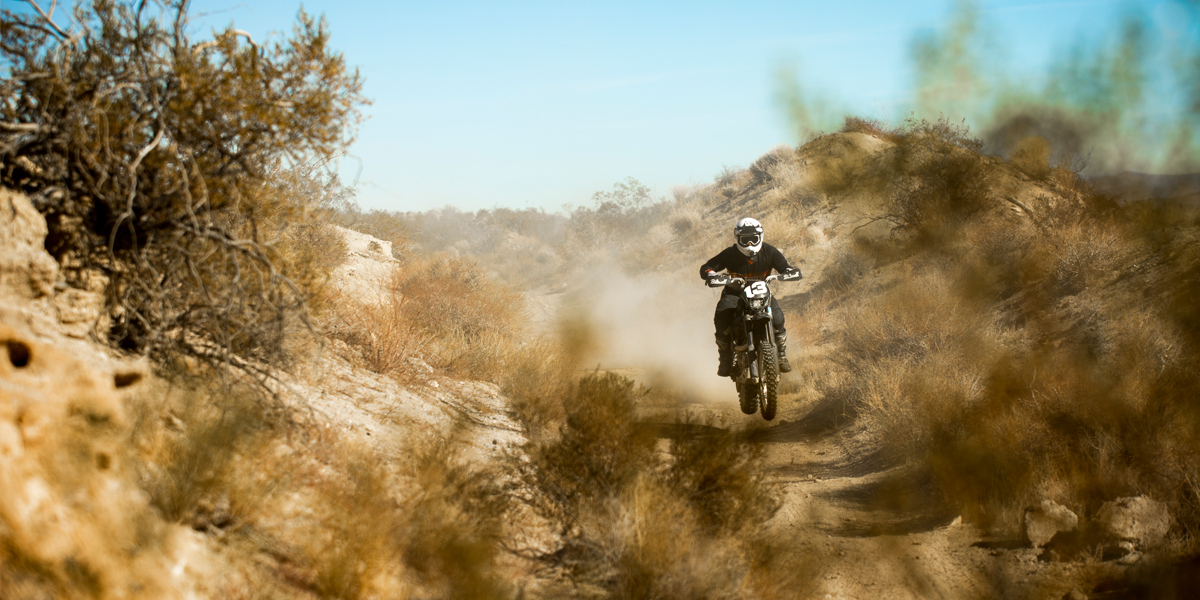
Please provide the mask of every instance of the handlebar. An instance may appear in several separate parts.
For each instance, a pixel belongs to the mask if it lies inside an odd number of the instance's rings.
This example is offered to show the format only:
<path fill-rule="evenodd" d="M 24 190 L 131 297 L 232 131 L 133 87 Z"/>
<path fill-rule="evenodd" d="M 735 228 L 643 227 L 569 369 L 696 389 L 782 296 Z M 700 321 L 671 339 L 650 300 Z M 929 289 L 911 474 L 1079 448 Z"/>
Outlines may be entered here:
<path fill-rule="evenodd" d="M 747 283 L 745 279 L 740 277 L 730 277 L 725 274 L 718 274 L 708 279 L 706 285 L 713 288 L 726 286 L 735 283 L 743 285 Z M 772 274 L 767 276 L 764 281 L 769 283 L 775 281 L 792 281 L 802 279 L 802 276 L 797 269 L 793 278 L 788 274 L 778 275 Z"/>

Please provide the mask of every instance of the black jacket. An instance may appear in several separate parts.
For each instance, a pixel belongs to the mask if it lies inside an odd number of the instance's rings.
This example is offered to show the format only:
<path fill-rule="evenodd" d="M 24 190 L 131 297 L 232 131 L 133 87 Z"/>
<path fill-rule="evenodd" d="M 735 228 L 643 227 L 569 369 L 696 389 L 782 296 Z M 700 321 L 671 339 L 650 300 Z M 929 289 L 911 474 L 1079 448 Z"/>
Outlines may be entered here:
<path fill-rule="evenodd" d="M 740 277 L 748 281 L 763 280 L 770 274 L 772 269 L 781 274 L 792 267 L 778 249 L 764 242 L 761 251 L 753 258 L 749 258 L 742 254 L 736 245 L 732 245 L 710 259 L 700 267 L 700 276 L 706 281 L 711 277 L 723 270 L 727 270 L 731 277 Z M 738 292 L 735 286 L 725 286 L 724 294 L 733 294 Z"/>

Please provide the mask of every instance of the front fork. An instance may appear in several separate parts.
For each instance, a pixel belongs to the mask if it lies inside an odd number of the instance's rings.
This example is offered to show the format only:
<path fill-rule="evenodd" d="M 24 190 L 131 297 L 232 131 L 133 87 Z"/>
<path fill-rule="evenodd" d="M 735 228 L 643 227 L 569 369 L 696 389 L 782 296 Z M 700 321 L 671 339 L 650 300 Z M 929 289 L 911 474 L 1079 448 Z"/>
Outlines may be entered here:
<path fill-rule="evenodd" d="M 755 382 L 759 381 L 760 373 L 759 362 L 756 358 L 757 350 L 755 343 L 754 332 L 754 328 L 749 325 L 753 320 L 747 320 L 743 322 L 743 327 L 746 343 L 744 348 L 734 348 L 740 352 L 743 352 L 752 357 L 749 362 L 750 379 Z M 765 326 L 765 332 L 769 340 L 775 340 L 775 333 L 773 325 L 773 319 L 767 318 Z"/>

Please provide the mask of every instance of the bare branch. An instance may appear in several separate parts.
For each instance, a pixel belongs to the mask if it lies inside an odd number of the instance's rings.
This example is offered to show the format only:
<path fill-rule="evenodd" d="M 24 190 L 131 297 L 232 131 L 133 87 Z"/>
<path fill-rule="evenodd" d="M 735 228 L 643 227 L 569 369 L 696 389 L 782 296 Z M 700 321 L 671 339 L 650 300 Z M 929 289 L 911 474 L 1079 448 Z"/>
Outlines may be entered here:
<path fill-rule="evenodd" d="M 164 129 L 161 124 L 155 136 L 150 143 L 143 147 L 129 168 L 131 184 L 130 191 L 128 195 L 126 208 L 124 212 L 119 216 L 110 233 L 109 248 L 111 252 L 115 244 L 115 239 L 118 231 L 123 222 L 127 219 L 132 218 L 133 212 L 133 203 L 136 196 L 137 188 L 137 170 L 141 162 L 159 143 L 162 139 L 164 134 Z"/>
<path fill-rule="evenodd" d="M 56 2 L 52 2 L 49 15 L 39 6 L 35 0 L 25 0 L 40 16 L 48 25 L 52 29 L 54 34 L 65 40 L 71 40 L 72 36 L 67 32 L 54 23 L 51 17 L 56 6 Z"/>
<path fill-rule="evenodd" d="M 0 121 L 0 129 L 17 132 L 36 132 L 42 130 L 42 126 L 32 123 L 12 123 Z"/>

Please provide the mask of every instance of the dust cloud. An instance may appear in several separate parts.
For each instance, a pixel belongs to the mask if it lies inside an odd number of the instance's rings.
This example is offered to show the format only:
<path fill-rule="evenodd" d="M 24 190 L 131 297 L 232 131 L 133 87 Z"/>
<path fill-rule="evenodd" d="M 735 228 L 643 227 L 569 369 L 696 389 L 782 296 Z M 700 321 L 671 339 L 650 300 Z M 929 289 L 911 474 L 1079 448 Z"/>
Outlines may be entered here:
<path fill-rule="evenodd" d="M 675 393 L 684 401 L 729 401 L 736 398 L 736 392 L 729 380 L 716 375 L 717 353 L 713 335 L 712 316 L 720 291 L 707 288 L 690 271 L 652 272 L 632 276 L 620 270 L 614 260 L 586 274 L 565 302 L 560 313 L 560 320 L 577 328 L 582 325 L 591 336 L 580 365 L 585 367 L 624 371 L 647 386 L 666 388 Z"/>

